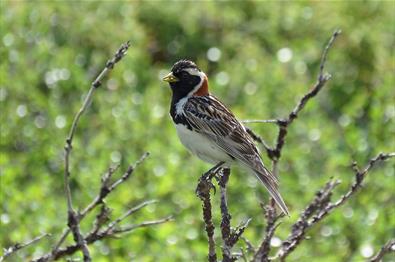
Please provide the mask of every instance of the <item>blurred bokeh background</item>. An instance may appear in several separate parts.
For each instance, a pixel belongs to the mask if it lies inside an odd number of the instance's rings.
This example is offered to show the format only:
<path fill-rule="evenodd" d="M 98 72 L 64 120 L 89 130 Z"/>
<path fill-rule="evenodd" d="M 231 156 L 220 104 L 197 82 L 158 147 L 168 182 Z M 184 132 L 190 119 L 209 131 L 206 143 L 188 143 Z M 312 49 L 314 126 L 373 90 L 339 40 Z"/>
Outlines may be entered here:
<path fill-rule="evenodd" d="M 121 238 L 102 241 L 90 247 L 95 261 L 204 261 L 207 253 L 207 243 L 201 216 L 201 204 L 194 192 L 198 177 L 211 166 L 193 157 L 181 146 L 169 117 L 170 89 L 160 79 L 179 58 L 193 59 L 209 75 L 211 91 L 233 110 L 240 119 L 268 119 L 286 116 L 300 98 L 315 82 L 322 50 L 333 31 L 339 27 L 343 32 L 330 52 L 326 70 L 334 76 L 318 97 L 311 101 L 290 129 L 280 166 L 281 191 L 292 214 L 290 219 L 284 219 L 275 236 L 274 247 L 290 233 L 290 226 L 313 195 L 331 176 L 343 180 L 334 197 L 343 194 L 354 178 L 349 164 L 356 159 L 361 165 L 380 152 L 394 150 L 395 124 L 394 55 L 395 33 L 394 1 L 310 2 L 297 3 L 268 1 L 220 2 L 203 2 L 195 3 L 180 1 L 93 2 L 1 1 L 0 65 L 1 139 L 1 174 L 0 247 L 33 238 L 44 231 L 54 236 L 22 251 L 12 258 L 18 261 L 37 256 L 48 250 L 66 224 L 66 204 L 63 195 L 63 145 L 73 117 L 79 108 L 91 82 L 120 44 L 130 39 L 132 46 L 126 57 L 116 67 L 95 95 L 93 103 L 81 120 L 76 136 L 72 156 L 72 190 L 75 206 L 83 208 L 97 192 L 101 174 L 113 163 L 120 162 L 123 169 L 136 160 L 146 151 L 152 152 L 150 156 L 127 183 L 119 188 L 108 201 L 115 217 L 129 207 L 146 199 L 158 199 L 160 203 L 144 210 L 127 221 L 133 223 L 174 214 L 175 222 L 138 230 Z M 312 261 L 318 257 L 323 261 L 360 261 L 372 255 L 382 244 L 395 235 L 395 176 L 394 160 L 374 169 L 369 175 L 362 191 L 309 232 L 310 240 L 306 241 L 289 257 L 289 261 Z M 252 221 L 244 235 L 258 246 L 265 223 L 258 202 L 268 196 L 254 178 L 236 169 L 230 178 L 229 201 L 233 226 L 250 217 Z M 270 145 L 274 142 L 277 128 L 270 124 L 249 124 L 251 128 L 264 137 Z M 92 217 L 81 226 L 83 230 L 90 229 Z M 217 225 L 220 217 L 218 207 L 214 212 Z M 217 194 L 214 205 L 219 207 Z"/>

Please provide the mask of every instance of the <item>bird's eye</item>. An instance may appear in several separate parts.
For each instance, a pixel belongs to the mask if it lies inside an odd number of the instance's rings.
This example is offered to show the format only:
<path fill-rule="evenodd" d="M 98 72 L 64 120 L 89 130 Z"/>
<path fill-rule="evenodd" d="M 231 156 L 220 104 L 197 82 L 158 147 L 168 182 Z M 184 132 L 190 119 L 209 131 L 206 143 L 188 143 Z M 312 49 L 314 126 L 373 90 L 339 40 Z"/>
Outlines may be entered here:
<path fill-rule="evenodd" d="M 181 73 L 181 77 L 184 78 L 188 77 L 189 75 L 187 72 L 183 71 Z"/>

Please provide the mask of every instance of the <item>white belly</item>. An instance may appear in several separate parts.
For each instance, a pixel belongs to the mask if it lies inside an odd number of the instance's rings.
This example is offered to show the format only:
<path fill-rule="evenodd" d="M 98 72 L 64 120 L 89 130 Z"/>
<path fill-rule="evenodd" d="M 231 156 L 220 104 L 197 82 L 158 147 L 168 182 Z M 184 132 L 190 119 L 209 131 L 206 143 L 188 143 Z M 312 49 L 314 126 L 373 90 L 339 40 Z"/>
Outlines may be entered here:
<path fill-rule="evenodd" d="M 184 126 L 178 123 L 176 126 L 177 133 L 183 145 L 191 152 L 202 160 L 209 163 L 213 164 L 217 164 L 222 161 L 230 165 L 233 161 L 231 157 L 218 147 L 215 143 L 204 136 L 188 129 Z"/>

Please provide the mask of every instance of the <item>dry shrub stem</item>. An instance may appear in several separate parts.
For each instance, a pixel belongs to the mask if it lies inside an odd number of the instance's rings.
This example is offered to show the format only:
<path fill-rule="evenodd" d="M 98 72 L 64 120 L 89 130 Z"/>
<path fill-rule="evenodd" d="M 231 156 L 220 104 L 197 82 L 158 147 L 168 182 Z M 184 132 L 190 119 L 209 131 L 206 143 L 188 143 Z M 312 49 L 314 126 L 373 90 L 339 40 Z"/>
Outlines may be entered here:
<path fill-rule="evenodd" d="M 83 253 L 83 260 L 87 262 L 92 260 L 91 259 L 88 247 L 80 231 L 79 222 L 79 217 L 77 213 L 73 208 L 72 199 L 69 180 L 70 176 L 70 160 L 72 148 L 73 139 L 80 119 L 83 114 L 86 110 L 90 104 L 91 100 L 96 89 L 100 88 L 102 79 L 106 76 L 108 72 L 114 68 L 114 65 L 122 59 L 130 46 L 130 42 L 128 41 L 119 48 L 112 59 L 107 62 L 105 67 L 95 80 L 93 81 L 86 97 L 80 109 L 75 116 L 71 126 L 69 134 L 66 140 L 65 149 L 64 161 L 65 165 L 64 176 L 64 182 L 65 194 L 67 202 L 68 216 L 68 226 L 73 235 L 74 241 L 80 246 Z M 66 233 L 55 246 L 55 251 L 62 244 L 66 237 L 68 233 Z"/>
<path fill-rule="evenodd" d="M 319 68 L 319 72 L 316 83 L 299 101 L 295 107 L 285 119 L 266 120 L 250 120 L 245 122 L 260 123 L 276 123 L 279 128 L 278 134 L 276 140 L 276 144 L 274 148 L 269 147 L 260 136 L 254 133 L 251 129 L 247 128 L 247 132 L 252 136 L 254 140 L 261 144 L 265 149 L 269 158 L 272 160 L 272 173 L 278 178 L 278 165 L 281 157 L 281 153 L 284 145 L 286 136 L 288 133 L 288 128 L 298 116 L 301 110 L 304 108 L 308 101 L 315 97 L 330 79 L 330 75 L 324 73 L 325 64 L 327 59 L 328 53 L 334 42 L 340 33 L 340 30 L 336 30 L 332 35 L 323 51 Z M 254 255 L 254 261 L 269 261 L 270 244 L 271 238 L 272 238 L 277 227 L 275 224 L 278 218 L 276 214 L 275 203 L 272 198 L 269 204 L 265 207 L 266 211 L 267 227 L 263 240 L 260 245 L 260 247 Z"/>
<path fill-rule="evenodd" d="M 205 228 L 208 238 L 209 251 L 208 254 L 208 261 L 213 262 L 217 261 L 217 256 L 215 248 L 214 231 L 215 227 L 212 221 L 212 211 L 210 195 L 210 190 L 214 187 L 212 183 L 212 179 L 217 173 L 217 172 L 221 170 L 221 166 L 225 163 L 220 162 L 201 176 L 198 183 L 196 190 L 196 195 L 201 199 L 202 203 L 203 215 L 203 219 L 205 223 Z"/>
<path fill-rule="evenodd" d="M 220 187 L 221 201 L 220 205 L 222 220 L 220 225 L 221 229 L 222 239 L 224 240 L 222 248 L 223 262 L 228 262 L 232 261 L 231 247 L 230 238 L 231 232 L 231 228 L 230 224 L 231 216 L 228 211 L 226 191 L 226 185 L 229 179 L 230 173 L 230 168 L 223 168 L 219 174 L 218 183 Z"/>

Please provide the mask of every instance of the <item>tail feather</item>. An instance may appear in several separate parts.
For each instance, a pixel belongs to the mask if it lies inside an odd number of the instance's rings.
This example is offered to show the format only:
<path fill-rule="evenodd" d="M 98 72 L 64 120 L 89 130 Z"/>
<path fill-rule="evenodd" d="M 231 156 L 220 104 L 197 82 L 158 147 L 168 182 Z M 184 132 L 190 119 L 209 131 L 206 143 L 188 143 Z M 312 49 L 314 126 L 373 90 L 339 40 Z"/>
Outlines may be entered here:
<path fill-rule="evenodd" d="M 254 172 L 255 174 L 258 178 L 263 184 L 282 211 L 282 212 L 288 216 L 289 216 L 289 212 L 287 207 L 278 190 L 276 186 L 270 178 L 271 176 L 257 172 Z"/>

